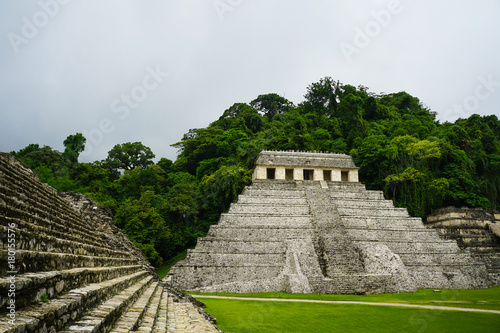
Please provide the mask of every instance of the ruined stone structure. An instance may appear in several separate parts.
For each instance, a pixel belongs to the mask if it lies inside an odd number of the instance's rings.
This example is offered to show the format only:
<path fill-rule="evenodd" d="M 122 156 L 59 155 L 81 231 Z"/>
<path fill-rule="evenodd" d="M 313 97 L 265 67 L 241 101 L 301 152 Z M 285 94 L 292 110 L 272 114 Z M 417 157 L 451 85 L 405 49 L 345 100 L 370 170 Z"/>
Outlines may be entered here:
<path fill-rule="evenodd" d="M 358 182 L 358 168 L 354 164 L 351 157 L 343 154 L 328 154 L 305 152 L 283 151 L 278 154 L 263 151 L 258 157 L 253 174 L 253 180 L 271 179 L 294 180 L 342 181 Z"/>
<path fill-rule="evenodd" d="M 368 191 L 358 182 L 357 169 L 349 156 L 337 154 L 265 151 L 257 158 L 252 185 L 247 187 L 228 211 L 222 215 L 218 224 L 212 225 L 206 237 L 198 239 L 196 247 L 188 252 L 186 259 L 178 263 L 171 271 L 174 284 L 183 290 L 239 292 L 286 291 L 296 293 L 373 293 L 411 291 L 421 288 L 479 288 L 491 285 L 485 263 L 475 260 L 468 250 L 459 249 L 455 240 L 441 239 L 435 229 L 426 228 L 420 218 L 410 217 L 405 208 L 394 208 L 392 201 L 385 200 L 381 191 Z"/>
<path fill-rule="evenodd" d="M 207 319 L 213 319 L 202 310 L 194 299 L 167 286 L 161 281 L 137 248 L 115 227 L 109 210 L 94 203 L 84 196 L 72 193 L 58 195 L 54 189 L 40 182 L 37 175 L 10 154 L 0 153 L 0 218 L 1 222 L 0 243 L 0 332 L 155 332 L 216 332 L 220 331 Z"/>
<path fill-rule="evenodd" d="M 495 285 L 500 285 L 500 212 L 490 210 L 465 208 L 446 207 L 435 211 L 427 217 L 426 225 L 436 229 L 442 238 L 455 240 L 460 248 L 469 250 L 475 259 L 485 264 L 487 268 L 490 280 Z"/>

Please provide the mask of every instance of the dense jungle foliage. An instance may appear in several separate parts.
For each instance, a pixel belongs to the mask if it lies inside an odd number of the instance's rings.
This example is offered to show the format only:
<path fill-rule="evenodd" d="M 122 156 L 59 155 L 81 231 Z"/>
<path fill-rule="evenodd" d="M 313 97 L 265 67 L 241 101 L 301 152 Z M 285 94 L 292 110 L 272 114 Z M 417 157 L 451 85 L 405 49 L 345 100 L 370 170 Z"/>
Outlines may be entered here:
<path fill-rule="evenodd" d="M 297 106 L 277 94 L 261 95 L 249 103 L 237 103 L 225 111 L 220 118 L 205 128 L 189 130 L 175 146 L 180 150 L 175 162 L 162 157 L 154 164 L 155 154 L 140 142 L 119 144 L 112 149 L 105 160 L 91 163 L 78 163 L 78 156 L 84 149 L 86 139 L 79 133 L 70 136 L 64 141 L 65 151 L 61 153 L 49 147 L 32 144 L 14 154 L 39 174 L 42 181 L 48 183 L 60 191 L 77 191 L 112 209 L 115 215 L 115 222 L 143 251 L 153 264 L 158 265 L 185 249 L 194 246 L 197 237 L 204 236 L 210 225 L 216 223 L 221 212 L 225 211 L 245 186 L 251 183 L 251 171 L 258 153 L 264 149 L 319 151 L 351 154 L 360 170 L 360 180 L 370 189 L 384 190 L 386 198 L 394 200 L 397 206 L 406 207 L 411 215 L 423 217 L 434 209 L 448 205 L 491 208 L 500 208 L 500 121 L 495 115 L 485 116 L 473 115 L 466 119 L 458 119 L 453 123 L 436 121 L 436 114 L 423 106 L 419 99 L 404 92 L 379 95 L 368 92 L 367 88 L 341 84 L 328 77 L 308 86 L 304 101 Z"/>

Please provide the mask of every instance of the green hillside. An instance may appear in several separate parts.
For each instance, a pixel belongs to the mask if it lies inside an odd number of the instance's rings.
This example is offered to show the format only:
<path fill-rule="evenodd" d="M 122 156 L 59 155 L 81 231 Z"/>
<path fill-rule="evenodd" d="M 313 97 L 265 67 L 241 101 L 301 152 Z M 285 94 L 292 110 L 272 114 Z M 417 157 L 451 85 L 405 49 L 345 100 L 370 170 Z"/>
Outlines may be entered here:
<path fill-rule="evenodd" d="M 443 123 L 436 120 L 436 113 L 429 110 L 418 99 L 404 92 L 379 95 L 369 92 L 367 88 L 341 84 L 327 77 L 309 86 L 303 102 L 297 105 L 276 94 L 261 95 L 249 103 L 237 103 L 223 112 L 222 116 L 205 128 L 191 129 L 174 146 L 180 150 L 175 162 L 162 157 L 154 164 L 155 154 L 140 142 L 118 144 L 109 153 L 105 160 L 79 164 L 78 156 L 84 149 L 86 139 L 79 133 L 69 136 L 64 142 L 66 149 L 61 153 L 49 147 L 33 144 L 13 153 L 39 174 L 41 179 L 61 191 L 78 191 L 113 209 L 115 222 L 144 252 L 154 265 L 158 265 L 195 244 L 197 237 L 203 236 L 244 187 L 250 183 L 253 164 L 259 152 L 265 149 L 319 151 L 350 154 L 360 169 L 360 180 L 370 189 L 383 189 L 387 199 L 393 199 L 397 206 L 406 207 L 411 215 L 423 217 L 435 209 L 449 205 L 500 209 L 500 122 L 495 115 L 485 116 L 473 115 L 466 119 Z"/>

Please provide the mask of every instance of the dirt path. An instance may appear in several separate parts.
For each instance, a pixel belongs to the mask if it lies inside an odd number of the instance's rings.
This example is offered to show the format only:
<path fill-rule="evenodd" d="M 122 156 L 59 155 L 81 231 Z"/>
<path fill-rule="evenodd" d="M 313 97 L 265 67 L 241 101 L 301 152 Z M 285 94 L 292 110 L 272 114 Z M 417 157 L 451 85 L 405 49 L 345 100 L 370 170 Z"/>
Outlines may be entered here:
<path fill-rule="evenodd" d="M 476 312 L 491 313 L 500 314 L 500 310 L 477 309 L 473 308 L 464 308 L 443 306 L 423 305 L 409 304 L 393 303 L 371 302 L 349 301 L 336 301 L 318 300 L 296 299 L 270 298 L 259 298 L 237 297 L 222 296 L 208 295 L 193 295 L 193 297 L 198 298 L 205 298 L 224 299 L 233 300 L 256 301 L 267 301 L 290 302 L 318 303 L 337 304 L 358 304 L 363 305 L 388 306 L 414 308 L 426 309 L 441 310 L 463 311 L 468 312 Z"/>

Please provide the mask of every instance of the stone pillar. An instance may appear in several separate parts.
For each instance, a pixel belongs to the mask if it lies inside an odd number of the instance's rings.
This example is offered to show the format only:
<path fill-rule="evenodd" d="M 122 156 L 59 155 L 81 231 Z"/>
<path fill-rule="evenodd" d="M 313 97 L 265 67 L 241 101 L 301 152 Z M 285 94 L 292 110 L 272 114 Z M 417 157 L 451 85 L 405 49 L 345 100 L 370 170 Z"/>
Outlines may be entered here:
<path fill-rule="evenodd" d="M 337 169 L 333 169 L 335 170 L 332 170 L 332 181 L 341 181 L 341 170 Z"/>
<path fill-rule="evenodd" d="M 285 180 L 285 167 L 276 167 L 275 179 L 284 180 Z"/>
<path fill-rule="evenodd" d="M 303 180 L 303 168 L 294 168 L 294 180 Z"/>
<path fill-rule="evenodd" d="M 350 170 L 349 173 L 349 182 L 359 182 L 358 170 Z"/>
<path fill-rule="evenodd" d="M 266 179 L 267 177 L 267 168 L 263 166 L 256 166 L 254 170 L 253 176 L 253 180 L 258 179 Z"/>
<path fill-rule="evenodd" d="M 323 180 L 323 170 L 318 168 L 315 168 L 314 171 L 313 180 L 318 181 Z"/>

